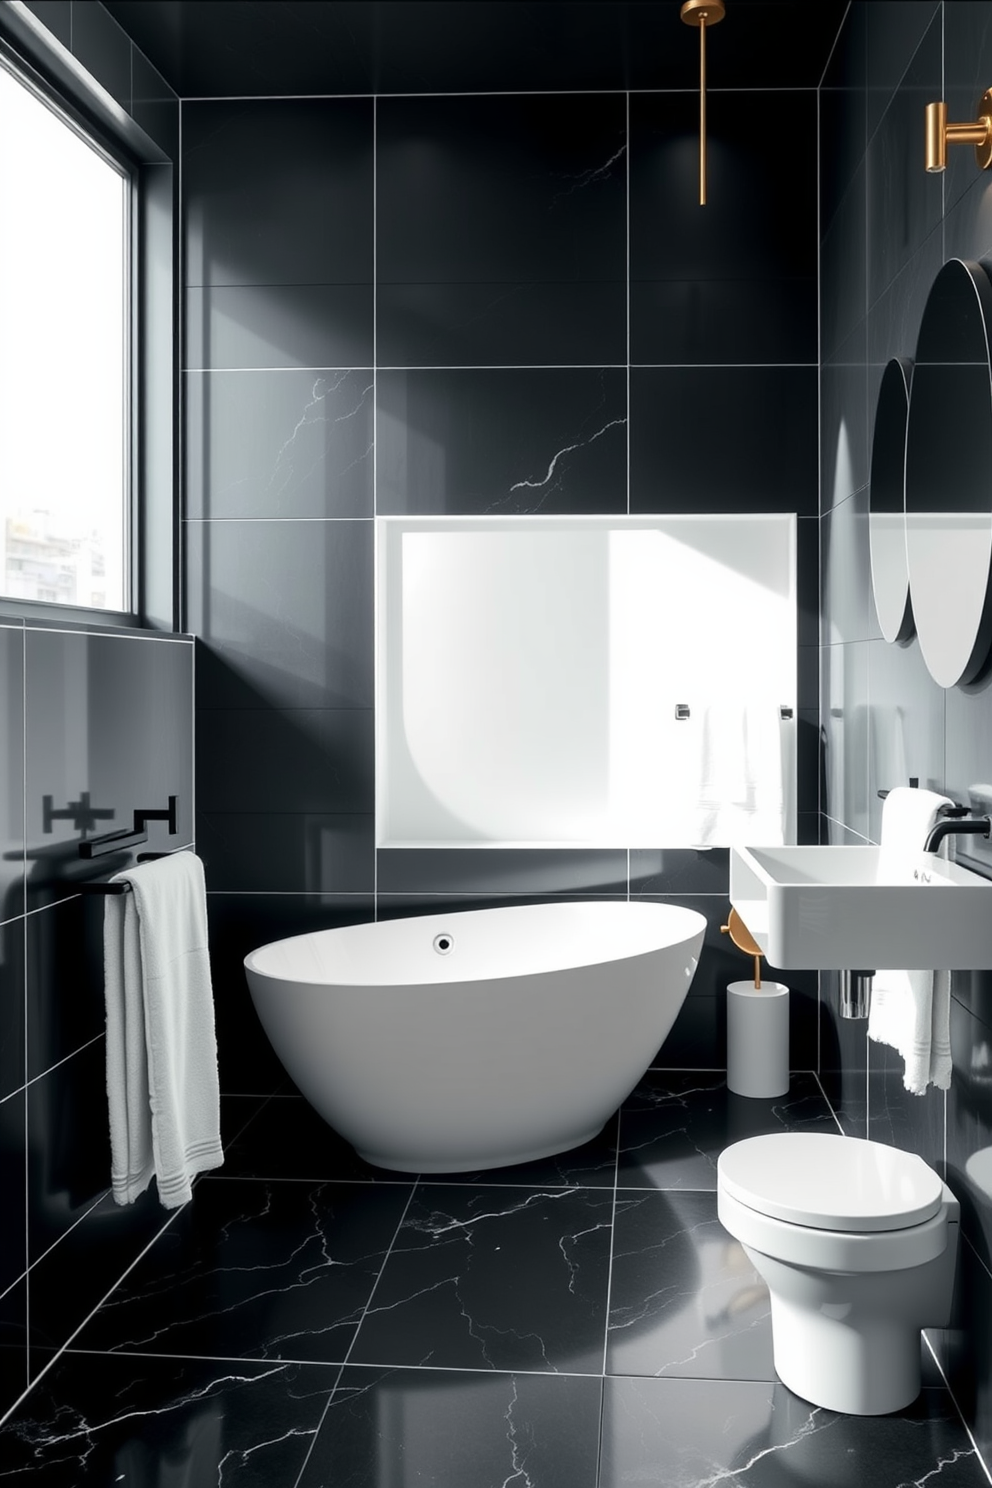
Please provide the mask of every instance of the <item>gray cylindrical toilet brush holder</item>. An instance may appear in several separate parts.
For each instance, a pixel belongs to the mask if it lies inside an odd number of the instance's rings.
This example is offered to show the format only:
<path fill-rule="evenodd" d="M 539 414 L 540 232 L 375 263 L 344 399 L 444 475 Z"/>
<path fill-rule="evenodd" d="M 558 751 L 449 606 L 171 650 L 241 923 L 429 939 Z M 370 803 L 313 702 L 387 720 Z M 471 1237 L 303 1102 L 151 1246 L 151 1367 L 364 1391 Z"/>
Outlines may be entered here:
<path fill-rule="evenodd" d="M 789 988 L 782 983 L 763 981 L 759 990 L 752 980 L 743 980 L 728 984 L 727 1017 L 727 1085 L 730 1092 L 749 1097 L 773 1097 L 787 1094 L 789 1087 Z"/>

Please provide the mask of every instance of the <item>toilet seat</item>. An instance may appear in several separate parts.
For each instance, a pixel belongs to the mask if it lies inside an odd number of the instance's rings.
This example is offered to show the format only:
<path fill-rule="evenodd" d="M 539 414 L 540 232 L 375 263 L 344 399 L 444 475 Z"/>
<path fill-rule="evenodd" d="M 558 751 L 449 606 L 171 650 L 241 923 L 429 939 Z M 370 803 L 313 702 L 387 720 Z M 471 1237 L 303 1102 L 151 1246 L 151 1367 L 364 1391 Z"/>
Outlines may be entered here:
<path fill-rule="evenodd" d="M 834 1271 L 873 1272 L 905 1270 L 936 1258 L 947 1247 L 948 1191 L 936 1173 L 914 1154 L 867 1141 L 821 1133 L 781 1133 L 742 1140 L 725 1150 L 718 1161 L 718 1217 L 726 1229 L 743 1243 L 767 1255 L 805 1267 Z"/>

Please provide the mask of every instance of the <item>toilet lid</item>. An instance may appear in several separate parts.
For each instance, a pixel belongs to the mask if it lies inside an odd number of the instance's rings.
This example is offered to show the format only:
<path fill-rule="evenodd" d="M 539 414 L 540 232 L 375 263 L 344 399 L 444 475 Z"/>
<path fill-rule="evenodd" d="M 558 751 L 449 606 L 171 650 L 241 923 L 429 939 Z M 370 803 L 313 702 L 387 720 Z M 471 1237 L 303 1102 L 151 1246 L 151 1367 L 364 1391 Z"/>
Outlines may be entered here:
<path fill-rule="evenodd" d="M 914 1154 L 871 1141 L 823 1133 L 779 1133 L 745 1139 L 725 1149 L 718 1161 L 718 1185 L 734 1198 L 758 1212 L 789 1222 L 818 1228 L 864 1232 L 902 1229 L 921 1223 L 937 1213 L 943 1198 L 943 1184 L 934 1170 Z"/>

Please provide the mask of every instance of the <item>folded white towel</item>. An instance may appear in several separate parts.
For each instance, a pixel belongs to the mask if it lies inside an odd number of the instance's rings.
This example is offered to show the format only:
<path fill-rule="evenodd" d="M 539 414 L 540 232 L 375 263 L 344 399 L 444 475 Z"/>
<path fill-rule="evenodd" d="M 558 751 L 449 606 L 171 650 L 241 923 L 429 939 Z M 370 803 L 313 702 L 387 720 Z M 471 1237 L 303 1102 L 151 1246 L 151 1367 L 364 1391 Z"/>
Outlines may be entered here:
<path fill-rule="evenodd" d="M 115 874 L 115 881 L 128 881 L 132 892 L 106 898 L 104 928 L 105 986 L 107 1021 L 107 1084 L 110 1121 L 113 1195 L 119 1204 L 132 1203 L 156 1176 L 161 1204 L 172 1209 L 190 1200 L 192 1176 L 223 1164 L 219 1117 L 219 1089 L 213 1002 L 207 945 L 205 890 L 202 863 L 193 853 L 182 852 Z"/>
<path fill-rule="evenodd" d="M 950 998 L 950 972 L 878 970 L 874 978 L 869 1016 L 868 1035 L 872 1040 L 892 1046 L 905 1058 L 904 1085 L 911 1093 L 924 1094 L 929 1083 L 942 1090 L 950 1087 L 951 1061 L 949 1034 Z M 942 807 L 952 804 L 948 797 L 926 790 L 900 787 L 890 790 L 883 807 L 880 847 L 898 854 L 921 852 Z M 946 857 L 946 838 L 940 853 Z"/>

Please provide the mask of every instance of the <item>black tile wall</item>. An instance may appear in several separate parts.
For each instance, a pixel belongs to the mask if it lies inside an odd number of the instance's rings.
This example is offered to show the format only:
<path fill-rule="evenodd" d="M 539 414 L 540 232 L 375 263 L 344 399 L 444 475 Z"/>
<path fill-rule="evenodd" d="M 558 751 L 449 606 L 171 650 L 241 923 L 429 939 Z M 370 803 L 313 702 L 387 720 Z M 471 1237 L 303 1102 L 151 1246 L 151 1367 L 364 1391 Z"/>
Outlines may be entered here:
<path fill-rule="evenodd" d="M 201 99 L 183 104 L 183 201 L 186 240 L 185 481 L 187 624 L 197 637 L 198 838 L 226 950 L 214 949 L 223 1028 L 234 1028 L 245 998 L 240 957 L 268 937 L 254 918 L 260 905 L 279 903 L 291 923 L 318 923 L 324 895 L 385 915 L 535 896 L 655 893 L 705 897 L 714 930 L 697 986 L 666 1052 L 675 1063 L 718 1064 L 724 1059 L 722 979 L 732 976 L 717 928 L 726 914 L 727 854 L 375 850 L 372 517 L 381 515 L 576 514 L 780 511 L 800 513 L 800 811 L 808 836 L 819 812 L 816 173 L 802 168 L 807 146 L 790 134 L 775 161 L 760 143 L 782 108 L 815 134 L 816 92 L 802 77 L 797 88 L 769 98 L 754 90 L 713 93 L 711 206 L 699 211 L 695 174 L 697 112 L 690 93 L 490 91 L 330 99 Z M 225 1090 L 270 1090 L 277 1074 L 252 1039 L 221 1050 Z M 797 991 L 797 1051 L 812 1060 L 818 1019 Z"/>
<path fill-rule="evenodd" d="M 823 841 L 878 841 L 881 828 L 880 790 L 913 778 L 966 804 L 992 771 L 992 690 L 987 679 L 967 688 L 941 689 L 926 670 L 917 639 L 892 646 L 881 639 L 871 595 L 867 524 L 870 436 L 881 373 L 890 356 L 913 357 L 926 294 L 946 257 L 983 258 L 990 243 L 986 182 L 977 174 L 973 150 L 952 148 L 945 176 L 928 176 L 923 167 L 922 122 L 925 103 L 944 96 L 952 117 L 970 118 L 984 87 L 983 72 L 991 56 L 992 4 L 864 2 L 851 5 L 821 96 L 821 140 L 827 185 L 822 230 L 822 323 L 823 327 L 821 540 L 823 549 L 822 680 L 825 791 Z M 819 1063 L 825 1090 L 838 1109 L 845 1130 L 917 1152 L 943 1174 L 963 1204 L 958 1294 L 951 1329 L 934 1331 L 931 1338 L 981 1451 L 992 1441 L 992 1355 L 986 1329 L 973 1325 L 992 1285 L 984 1164 L 992 1107 L 985 1071 L 990 1049 L 987 974 L 953 973 L 951 1005 L 952 1073 L 950 1089 L 911 1094 L 904 1087 L 902 1058 L 891 1047 L 867 1039 L 865 1024 L 840 1020 L 835 977 L 823 976 Z M 967 864 L 992 877 L 992 855 L 979 846 Z"/>
<path fill-rule="evenodd" d="M 0 941 L 0 1163 L 5 1219 L 0 1231 L 0 1413 L 5 1412 L 33 1376 L 91 1312 L 161 1226 L 165 1213 L 153 1194 L 132 1210 L 121 1210 L 109 1197 L 110 1165 L 102 962 L 102 900 L 78 894 L 79 880 L 108 876 L 134 860 L 130 851 L 85 862 L 78 854 L 79 841 L 130 823 L 135 808 L 164 809 L 171 794 L 177 797 L 177 833 L 171 838 L 165 822 L 149 822 L 148 851 L 193 844 L 193 643 L 185 638 L 28 625 L 0 627 L 0 684 L 5 700 L 0 779 L 4 888 Z"/>

